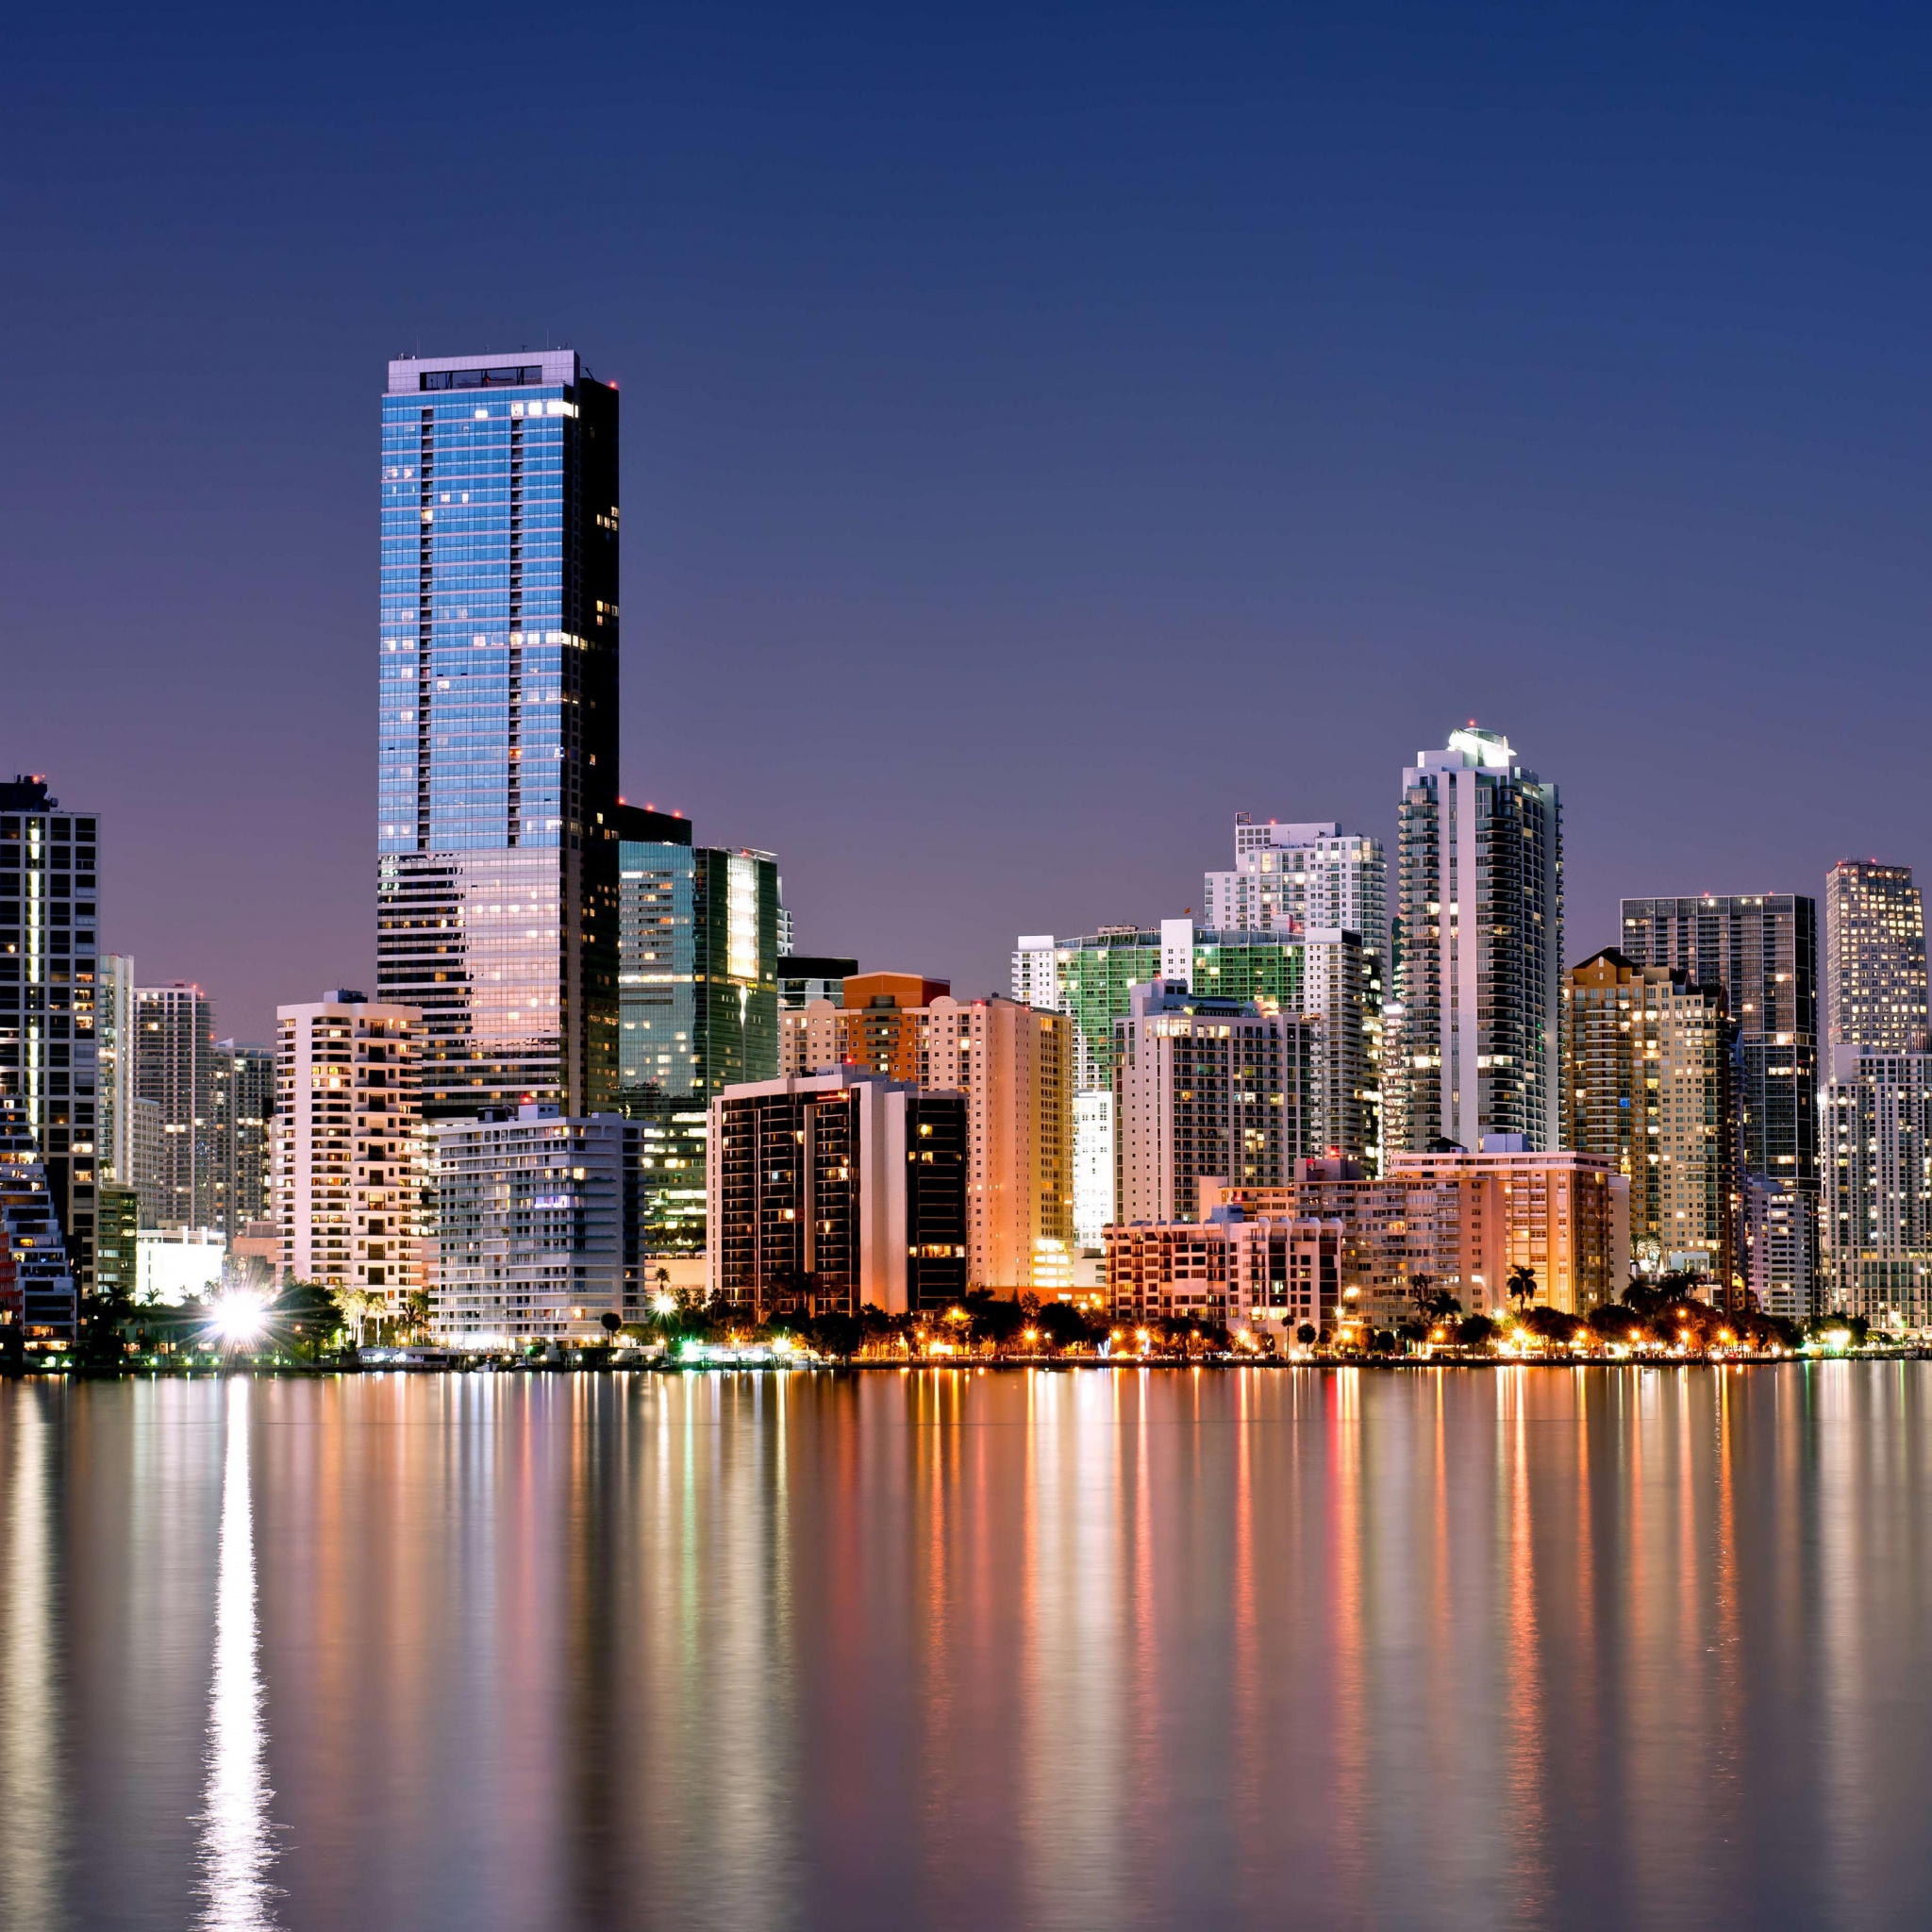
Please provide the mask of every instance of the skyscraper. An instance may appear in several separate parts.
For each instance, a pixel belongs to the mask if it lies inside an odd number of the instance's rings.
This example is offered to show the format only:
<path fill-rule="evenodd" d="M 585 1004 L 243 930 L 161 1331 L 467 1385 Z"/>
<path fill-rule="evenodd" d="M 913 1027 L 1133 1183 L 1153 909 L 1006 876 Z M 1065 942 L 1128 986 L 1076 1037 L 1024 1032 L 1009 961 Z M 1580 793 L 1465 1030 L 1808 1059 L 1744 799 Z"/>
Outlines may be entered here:
<path fill-rule="evenodd" d="M 1867 1045 L 1896 1056 L 1924 1052 L 1927 1035 L 1927 974 L 1923 900 L 1909 868 L 1845 858 L 1827 875 L 1825 959 L 1829 1043 Z"/>
<path fill-rule="evenodd" d="M 144 1221 L 152 1201 L 152 1225 L 204 1228 L 215 1225 L 217 1160 L 214 1129 L 214 1053 L 210 1002 L 198 984 L 176 982 L 165 987 L 136 988 L 135 1075 L 136 1099 L 154 1105 L 159 1141 L 155 1151 L 151 1192 L 143 1194 Z"/>
<path fill-rule="evenodd" d="M 215 1225 L 233 1242 L 251 1222 L 266 1221 L 272 1212 L 273 1131 L 275 1087 L 275 1050 L 268 1045 L 227 1039 L 215 1043 L 213 1070 L 212 1122 L 214 1151 Z"/>
<path fill-rule="evenodd" d="M 1722 988 L 1697 986 L 1683 970 L 1636 964 L 1608 947 L 1568 972 L 1565 983 L 1564 1146 L 1610 1159 L 1630 1183 L 1631 1241 L 1643 1273 L 1695 1273 L 1709 1281 L 1720 1299 L 1742 1287 L 1730 1090 L 1732 1029 Z"/>
<path fill-rule="evenodd" d="M 81 1292 L 92 1285 L 96 1175 L 97 818 L 63 813 L 42 776 L 26 776 L 0 786 L 0 1091 L 17 1095 L 41 1157 L 46 1188 L 65 1240 L 66 1261 Z"/>
<path fill-rule="evenodd" d="M 1210 871 L 1204 875 L 1205 923 L 1217 927 L 1299 932 L 1314 927 L 1339 927 L 1359 933 L 1365 952 L 1379 960 L 1387 948 L 1386 861 L 1380 840 L 1343 833 L 1335 822 L 1283 824 L 1272 820 L 1258 824 L 1245 812 L 1237 817 L 1234 829 L 1236 863 L 1232 871 Z"/>
<path fill-rule="evenodd" d="M 1874 1327 L 1897 1333 L 1932 1328 L 1932 1054 L 1896 1052 L 1853 1043 L 1832 1046 L 1824 1093 L 1824 1225 L 1829 1248 L 1828 1291 L 1818 1297 L 1820 1306 L 1864 1316 Z"/>
<path fill-rule="evenodd" d="M 97 1070 L 97 1170 L 101 1182 L 130 1190 L 138 1186 L 134 1154 L 134 1077 L 136 1021 L 132 958 L 120 955 L 107 955 L 98 959 L 96 999 Z"/>
<path fill-rule="evenodd" d="M 643 1247 L 651 1254 L 697 1254 L 706 1248 L 706 1157 L 708 1102 L 727 1085 L 774 1078 L 778 1071 L 778 878 L 774 858 L 764 852 L 694 846 L 690 820 L 644 808 L 618 805 L 612 814 L 619 835 L 619 1106 L 641 1128 L 638 1194 L 643 1210 Z"/>
<path fill-rule="evenodd" d="M 609 1107 L 616 1086 L 618 672 L 618 396 L 570 351 L 394 360 L 383 402 L 378 996 L 424 1013 L 423 1108 L 433 1118 L 528 1102 L 555 1102 L 574 1115 Z"/>
<path fill-rule="evenodd" d="M 1519 765 L 1506 738 L 1473 725 L 1451 732 L 1445 751 L 1420 754 L 1418 764 L 1406 770 L 1400 814 L 1394 991 L 1403 1008 L 1392 1077 L 1403 1090 L 1394 1112 L 1408 1151 L 1423 1152 L 1446 1140 L 1475 1153 L 1487 1135 L 1521 1135 L 1529 1151 L 1554 1151 L 1558 1144 L 1563 907 L 1560 809 L 1557 787 Z"/>
<path fill-rule="evenodd" d="M 1635 963 L 1675 967 L 1700 985 L 1722 987 L 1738 1033 L 1734 1106 L 1738 1163 L 1744 1176 L 1758 1176 L 1803 1195 L 1805 1206 L 1797 1223 L 1810 1233 L 1809 1262 L 1793 1291 L 1798 1307 L 1773 1307 L 1768 1312 L 1808 1317 L 1816 1266 L 1816 1230 L 1819 1201 L 1817 924 L 1815 900 L 1799 894 L 1626 899 L 1622 902 L 1623 951 Z"/>

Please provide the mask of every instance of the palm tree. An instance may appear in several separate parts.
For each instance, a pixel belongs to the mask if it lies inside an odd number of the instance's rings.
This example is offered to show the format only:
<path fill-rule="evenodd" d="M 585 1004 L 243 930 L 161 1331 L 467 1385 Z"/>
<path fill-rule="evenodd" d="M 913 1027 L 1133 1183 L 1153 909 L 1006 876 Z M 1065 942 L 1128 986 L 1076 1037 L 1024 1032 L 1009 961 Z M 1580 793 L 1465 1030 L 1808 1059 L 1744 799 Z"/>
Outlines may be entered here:
<path fill-rule="evenodd" d="M 1519 1303 L 1519 1320 L 1523 1311 L 1534 1301 L 1538 1291 L 1538 1283 L 1534 1269 L 1528 1263 L 1518 1263 L 1510 1270 L 1507 1282 L 1507 1294 Z"/>
<path fill-rule="evenodd" d="M 344 1321 L 353 1324 L 356 1349 L 359 1350 L 362 1344 L 362 1333 L 365 1321 L 377 1318 L 387 1306 L 386 1298 L 363 1288 L 342 1288 L 332 1291 L 333 1298 Z"/>
<path fill-rule="evenodd" d="M 1415 1274 L 1408 1276 L 1408 1295 L 1417 1309 L 1418 1318 L 1426 1325 L 1435 1299 L 1434 1277 L 1426 1274 Z"/>
<path fill-rule="evenodd" d="M 398 1311 L 407 1334 L 419 1339 L 426 1337 L 432 1309 L 431 1298 L 426 1291 L 417 1288 L 402 1297 Z"/>

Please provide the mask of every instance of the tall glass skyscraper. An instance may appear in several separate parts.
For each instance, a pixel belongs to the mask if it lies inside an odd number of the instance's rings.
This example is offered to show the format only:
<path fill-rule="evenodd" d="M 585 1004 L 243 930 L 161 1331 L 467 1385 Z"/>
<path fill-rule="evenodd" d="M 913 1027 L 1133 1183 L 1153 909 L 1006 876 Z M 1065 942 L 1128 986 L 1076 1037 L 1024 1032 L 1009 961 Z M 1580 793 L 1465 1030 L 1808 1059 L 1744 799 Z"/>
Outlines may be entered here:
<path fill-rule="evenodd" d="M 378 942 L 378 999 L 423 1010 L 422 1106 L 428 1118 L 541 1100 L 578 1116 L 611 1105 L 616 1076 L 619 418 L 616 387 L 593 380 L 573 351 L 396 359 L 383 402 Z"/>

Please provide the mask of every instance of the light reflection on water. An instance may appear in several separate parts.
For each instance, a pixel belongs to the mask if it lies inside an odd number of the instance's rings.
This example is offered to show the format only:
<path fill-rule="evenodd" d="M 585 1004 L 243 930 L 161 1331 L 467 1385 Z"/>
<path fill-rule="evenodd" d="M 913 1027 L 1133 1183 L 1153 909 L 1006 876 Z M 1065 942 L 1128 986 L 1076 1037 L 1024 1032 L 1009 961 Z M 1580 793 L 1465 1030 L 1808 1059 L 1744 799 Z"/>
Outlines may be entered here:
<path fill-rule="evenodd" d="M 238 1377 L 227 1385 L 221 1524 L 215 1599 L 214 1656 L 208 1728 L 206 1800 L 202 1819 L 200 1891 L 206 1904 L 195 1924 L 206 1932 L 263 1932 L 272 1925 L 268 1872 L 273 1857 L 263 1720 L 263 1689 L 258 1673 L 255 1572 L 250 1489 L 249 1380 Z"/>
<path fill-rule="evenodd" d="M 1300 1372 L 406 1379 L 0 1388 L 0 1927 L 800 1927 L 1898 1925 L 1932 1920 L 1932 1365 L 1841 1363 L 1765 1371 Z"/>

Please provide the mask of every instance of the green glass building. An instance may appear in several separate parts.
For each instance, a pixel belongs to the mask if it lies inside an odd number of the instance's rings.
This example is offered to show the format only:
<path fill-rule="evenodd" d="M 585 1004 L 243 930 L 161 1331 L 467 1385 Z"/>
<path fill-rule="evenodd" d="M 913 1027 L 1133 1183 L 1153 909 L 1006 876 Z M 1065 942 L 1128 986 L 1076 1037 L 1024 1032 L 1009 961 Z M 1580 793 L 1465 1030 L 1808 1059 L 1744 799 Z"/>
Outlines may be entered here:
<path fill-rule="evenodd" d="M 640 1208 L 643 1255 L 696 1254 L 706 1247 L 706 1141 L 709 1100 L 727 1086 L 778 1076 L 778 880 L 776 861 L 769 853 L 694 846 L 691 822 L 671 814 L 621 805 L 616 809 L 619 883 L 619 1106 L 640 1127 Z"/>

